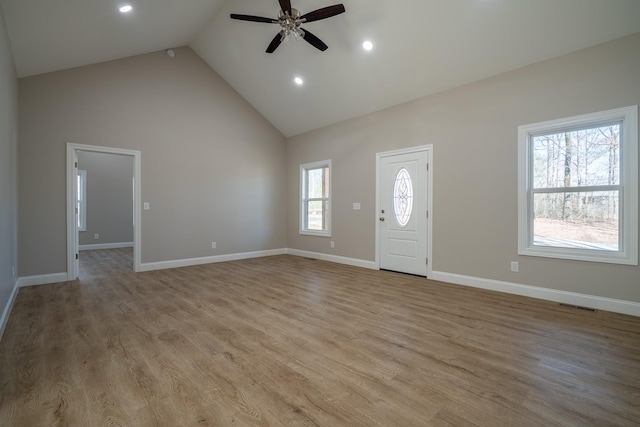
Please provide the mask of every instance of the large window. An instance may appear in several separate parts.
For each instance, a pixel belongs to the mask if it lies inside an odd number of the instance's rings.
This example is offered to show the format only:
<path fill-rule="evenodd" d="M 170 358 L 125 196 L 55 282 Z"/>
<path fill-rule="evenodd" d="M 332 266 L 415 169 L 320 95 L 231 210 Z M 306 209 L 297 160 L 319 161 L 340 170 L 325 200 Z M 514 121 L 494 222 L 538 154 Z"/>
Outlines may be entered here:
<path fill-rule="evenodd" d="M 301 175 L 301 210 L 300 233 L 313 235 L 330 236 L 331 212 L 330 214 L 331 180 L 331 160 L 301 165 L 300 169 Z"/>
<path fill-rule="evenodd" d="M 637 265 L 638 229 L 638 177 L 637 106 L 619 109 L 519 127 L 519 254 Z"/>

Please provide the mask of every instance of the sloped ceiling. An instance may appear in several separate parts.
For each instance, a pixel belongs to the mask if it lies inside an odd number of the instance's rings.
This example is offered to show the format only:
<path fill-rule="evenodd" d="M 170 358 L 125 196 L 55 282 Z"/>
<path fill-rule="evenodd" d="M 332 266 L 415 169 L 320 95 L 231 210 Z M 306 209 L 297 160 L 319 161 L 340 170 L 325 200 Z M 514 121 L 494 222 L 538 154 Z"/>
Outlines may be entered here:
<path fill-rule="evenodd" d="M 0 0 L 18 72 L 21 77 L 105 61 L 188 44 L 239 93 L 286 136 L 291 136 L 534 63 L 631 34 L 640 32 L 640 0 L 344 0 L 346 13 L 324 20 L 303 25 L 330 46 L 326 52 L 320 52 L 304 41 L 292 40 L 282 44 L 272 55 L 264 52 L 277 30 L 277 25 L 230 20 L 230 12 L 276 18 L 279 8 L 277 0 L 129 0 L 135 11 L 123 16 L 116 9 L 125 1 L 115 0 Z M 303 13 L 333 4 L 334 0 L 292 0 L 292 5 Z M 364 39 L 374 42 L 374 49 L 367 53 L 361 46 Z M 301 87 L 292 83 L 296 75 L 305 80 Z"/>

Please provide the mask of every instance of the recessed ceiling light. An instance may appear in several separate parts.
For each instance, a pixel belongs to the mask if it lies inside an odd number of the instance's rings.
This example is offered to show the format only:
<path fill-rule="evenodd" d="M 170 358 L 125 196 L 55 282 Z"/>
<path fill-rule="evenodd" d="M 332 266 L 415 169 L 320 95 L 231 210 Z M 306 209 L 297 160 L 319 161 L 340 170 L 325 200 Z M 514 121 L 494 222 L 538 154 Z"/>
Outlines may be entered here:
<path fill-rule="evenodd" d="M 302 86 L 304 82 L 304 80 L 300 77 L 296 77 L 295 76 L 294 81 L 298 86 Z"/>
<path fill-rule="evenodd" d="M 132 6 L 127 4 L 120 7 L 119 10 L 122 13 L 126 13 L 131 12 L 133 8 Z"/>
<path fill-rule="evenodd" d="M 363 42 L 363 45 L 362 45 L 365 50 L 370 51 L 373 49 L 373 43 L 371 41 L 367 40 Z"/>

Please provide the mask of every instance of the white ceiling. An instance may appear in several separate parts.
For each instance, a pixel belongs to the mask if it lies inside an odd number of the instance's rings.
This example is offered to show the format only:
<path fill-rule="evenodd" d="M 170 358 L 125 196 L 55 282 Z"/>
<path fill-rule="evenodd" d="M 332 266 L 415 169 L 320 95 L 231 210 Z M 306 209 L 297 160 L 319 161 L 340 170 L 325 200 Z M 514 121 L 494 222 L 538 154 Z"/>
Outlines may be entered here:
<path fill-rule="evenodd" d="M 252 105 L 286 136 L 294 135 L 577 50 L 640 31 L 640 0 L 343 0 L 347 13 L 327 19 L 303 25 L 330 46 L 326 52 L 320 52 L 304 41 L 291 41 L 282 44 L 273 55 L 263 52 L 277 31 L 276 25 L 230 20 L 229 13 L 249 14 L 276 18 L 279 9 L 278 0 L 129 0 L 135 9 L 125 17 L 116 11 L 123 0 L 0 0 L 19 76 L 27 76 L 120 58 L 188 44 Z M 303 13 L 336 3 L 341 0 L 292 0 L 292 5 Z M 365 52 L 360 45 L 367 38 L 375 43 L 374 51 Z M 306 82 L 301 88 L 293 84 L 293 76 L 301 76 Z"/>

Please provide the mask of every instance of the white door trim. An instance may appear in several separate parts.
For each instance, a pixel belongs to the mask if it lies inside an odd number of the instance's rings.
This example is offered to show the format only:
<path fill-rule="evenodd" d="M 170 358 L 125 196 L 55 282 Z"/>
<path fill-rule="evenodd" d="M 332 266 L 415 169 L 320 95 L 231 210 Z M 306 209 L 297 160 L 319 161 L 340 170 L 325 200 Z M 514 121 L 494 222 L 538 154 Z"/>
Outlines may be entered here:
<path fill-rule="evenodd" d="M 433 168 L 434 170 L 433 147 L 432 143 L 427 145 L 419 146 L 402 149 L 376 153 L 376 186 L 375 219 L 375 265 L 378 270 L 380 267 L 380 234 L 379 219 L 381 207 L 380 193 L 381 185 L 381 158 L 399 155 L 426 151 L 429 159 L 429 166 L 427 172 L 428 185 L 427 186 L 427 209 L 429 213 L 427 220 L 427 256 L 429 261 L 427 265 L 427 277 L 431 278 L 433 270 L 432 254 L 433 218 Z"/>
<path fill-rule="evenodd" d="M 136 272 L 141 271 L 141 196 L 141 151 L 79 144 L 67 142 L 66 147 L 67 203 L 67 280 L 74 280 L 78 277 L 77 264 L 74 259 L 79 252 L 77 239 L 76 237 L 78 232 L 75 214 L 75 206 L 77 198 L 76 192 L 75 161 L 77 151 L 85 151 L 133 156 L 134 160 L 134 187 L 133 191 L 134 221 L 134 229 L 133 244 L 134 252 L 133 267 Z"/>

